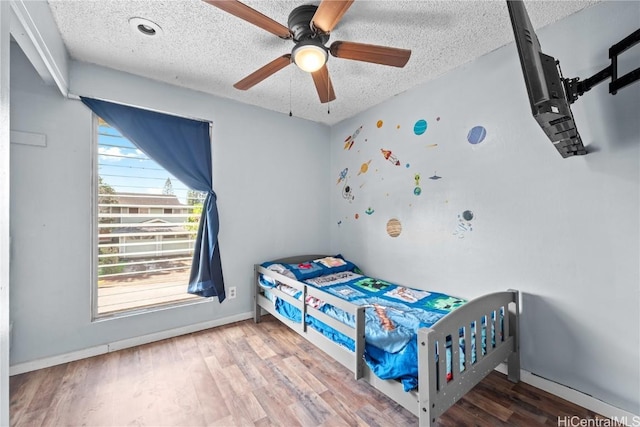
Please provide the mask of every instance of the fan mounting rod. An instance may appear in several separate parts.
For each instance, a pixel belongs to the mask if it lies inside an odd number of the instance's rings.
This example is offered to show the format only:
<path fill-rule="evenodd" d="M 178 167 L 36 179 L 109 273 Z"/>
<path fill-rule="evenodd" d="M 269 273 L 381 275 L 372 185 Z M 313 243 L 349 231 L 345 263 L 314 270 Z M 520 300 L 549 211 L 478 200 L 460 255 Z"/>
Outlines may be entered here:
<path fill-rule="evenodd" d="M 313 28 L 311 24 L 312 19 L 317 11 L 318 7 L 313 5 L 303 5 L 294 9 L 290 14 L 288 18 L 288 27 L 292 35 L 293 41 L 297 43 L 306 39 L 319 37 L 322 45 L 326 44 L 329 39 L 329 34 L 320 32 Z"/>

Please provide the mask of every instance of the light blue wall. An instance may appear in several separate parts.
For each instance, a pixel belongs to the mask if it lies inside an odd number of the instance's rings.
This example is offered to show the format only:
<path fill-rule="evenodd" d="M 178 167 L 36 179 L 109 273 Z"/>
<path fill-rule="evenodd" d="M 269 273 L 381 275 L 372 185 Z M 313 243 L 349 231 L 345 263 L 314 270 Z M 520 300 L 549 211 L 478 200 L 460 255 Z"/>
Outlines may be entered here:
<path fill-rule="evenodd" d="M 90 301 L 92 158 L 92 114 L 80 101 L 64 99 L 54 87 L 44 85 L 17 46 L 12 44 L 11 71 L 11 130 L 45 134 L 47 139 L 46 148 L 11 144 L 11 320 L 14 326 L 10 360 L 13 365 L 194 324 L 242 315 L 250 316 L 252 311 L 252 265 L 270 257 L 302 253 L 326 252 L 329 248 L 327 209 L 328 204 L 329 154 L 326 145 L 330 129 L 326 126 L 91 65 L 72 63 L 70 89 L 75 94 L 98 97 L 172 113 L 213 121 L 214 187 L 217 193 L 221 227 L 219 239 L 226 286 L 237 286 L 238 298 L 220 303 L 216 301 L 111 320 L 91 322 Z M 274 200 L 279 200 L 279 208 L 274 208 Z"/>
<path fill-rule="evenodd" d="M 372 275 L 406 284 L 471 298 L 487 292 L 515 288 L 522 292 L 522 368 L 633 413 L 640 413 L 639 220 L 640 82 L 612 97 L 604 83 L 583 96 L 572 109 L 585 144 L 595 152 L 583 157 L 562 159 L 532 117 L 516 50 L 513 43 L 331 128 L 331 245 Z M 602 2 L 538 32 L 544 51 L 561 59 L 564 75 L 586 78 L 608 65 L 608 47 L 638 28 L 639 2 Z M 474 146 L 466 140 L 470 129 L 478 125 L 487 129 L 484 141 Z M 348 168 L 348 181 L 354 200 L 343 198 L 343 183 L 335 184 L 343 168 Z M 386 233 L 387 220 L 397 218 L 402 224 L 402 233 L 394 239 Z M 640 47 L 627 52 L 626 64 L 640 65 Z M 350 151 L 344 149 L 344 140 L 362 125 L 362 129 Z M 398 167 L 384 159 L 380 149 L 391 150 L 401 163 Z M 417 136 L 413 125 L 422 118 L 428 122 L 426 133 Z M 458 216 L 468 209 L 475 215 L 470 222 L 461 222 Z M 414 195 L 416 173 L 420 174 L 421 195 Z M 360 173 L 362 164 L 370 160 L 366 173 Z M 428 179 L 436 174 L 442 179 Z"/>

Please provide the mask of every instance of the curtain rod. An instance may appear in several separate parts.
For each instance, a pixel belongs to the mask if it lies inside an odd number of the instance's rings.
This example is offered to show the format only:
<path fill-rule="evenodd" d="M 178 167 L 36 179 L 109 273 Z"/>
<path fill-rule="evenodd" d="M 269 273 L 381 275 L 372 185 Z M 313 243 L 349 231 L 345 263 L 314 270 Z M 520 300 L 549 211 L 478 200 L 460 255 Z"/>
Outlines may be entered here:
<path fill-rule="evenodd" d="M 181 118 L 184 118 L 197 121 L 209 123 L 211 128 L 213 125 L 213 121 L 209 119 L 205 119 L 197 117 L 174 113 L 161 110 L 154 108 L 143 107 L 136 105 L 124 102 L 116 101 L 110 99 L 98 97 L 90 96 L 85 97 L 112 103 L 135 108 L 143 109 L 154 112 Z M 68 92 L 66 96 L 67 99 L 80 101 L 80 95 L 78 95 Z"/>

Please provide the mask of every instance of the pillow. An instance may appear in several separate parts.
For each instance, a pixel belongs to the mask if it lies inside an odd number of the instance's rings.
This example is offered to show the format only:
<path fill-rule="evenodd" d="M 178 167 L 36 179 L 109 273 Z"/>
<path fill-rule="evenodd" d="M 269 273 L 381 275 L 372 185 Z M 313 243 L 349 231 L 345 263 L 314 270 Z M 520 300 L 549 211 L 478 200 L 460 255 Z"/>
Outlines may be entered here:
<path fill-rule="evenodd" d="M 334 257 L 327 257 L 303 262 L 296 264 L 289 264 L 269 262 L 261 264 L 263 267 L 273 269 L 273 266 L 277 266 L 278 272 L 287 276 L 291 277 L 291 274 L 297 280 L 301 281 L 329 274 L 356 270 L 357 266 L 344 258 L 339 254 Z M 282 267 L 286 271 L 279 271 Z"/>
<path fill-rule="evenodd" d="M 295 277 L 284 265 L 275 263 L 263 263 L 262 266 L 268 269 L 284 275 L 293 279 L 295 279 Z M 279 284 L 276 280 L 270 277 L 260 274 L 259 281 L 262 286 L 269 288 L 275 287 Z"/>

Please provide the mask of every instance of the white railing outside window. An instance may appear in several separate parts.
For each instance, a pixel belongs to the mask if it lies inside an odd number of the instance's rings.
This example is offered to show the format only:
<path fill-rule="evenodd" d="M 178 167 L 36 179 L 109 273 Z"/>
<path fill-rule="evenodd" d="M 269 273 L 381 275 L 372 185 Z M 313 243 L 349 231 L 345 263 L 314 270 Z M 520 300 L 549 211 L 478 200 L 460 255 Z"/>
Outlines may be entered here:
<path fill-rule="evenodd" d="M 97 184 L 97 256 L 96 315 L 99 316 L 179 303 L 200 298 L 187 293 L 187 286 L 204 194 L 187 189 L 183 184 L 139 150 L 129 141 L 103 121 L 98 119 L 97 154 L 98 175 Z"/>

